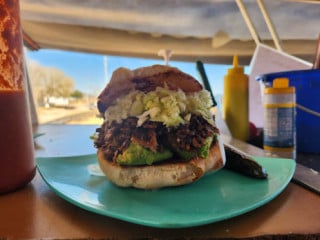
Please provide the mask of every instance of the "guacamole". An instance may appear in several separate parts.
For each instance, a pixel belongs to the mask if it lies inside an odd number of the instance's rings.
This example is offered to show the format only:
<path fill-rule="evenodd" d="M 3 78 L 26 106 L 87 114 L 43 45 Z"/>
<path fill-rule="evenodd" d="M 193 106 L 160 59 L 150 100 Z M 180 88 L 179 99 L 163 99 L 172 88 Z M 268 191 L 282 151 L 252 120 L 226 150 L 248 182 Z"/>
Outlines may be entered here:
<path fill-rule="evenodd" d="M 158 162 L 172 157 L 173 153 L 169 150 L 165 150 L 161 152 L 154 152 L 141 146 L 141 145 L 131 142 L 129 146 L 122 154 L 118 155 L 117 160 L 116 160 L 119 165 L 150 165 L 154 163 L 154 162 Z"/>
<path fill-rule="evenodd" d="M 129 146 L 122 154 L 118 155 L 116 162 L 120 165 L 126 165 L 130 166 L 137 165 L 150 165 L 156 162 L 159 162 L 172 157 L 173 156 L 173 152 L 167 149 L 161 152 L 154 152 L 148 149 L 147 149 L 136 143 L 131 142 Z M 202 158 L 206 158 L 209 154 L 210 147 L 213 139 L 212 137 L 206 139 L 205 145 L 201 147 L 198 151 L 193 151 L 173 150 L 184 160 L 189 160 L 197 156 Z"/>

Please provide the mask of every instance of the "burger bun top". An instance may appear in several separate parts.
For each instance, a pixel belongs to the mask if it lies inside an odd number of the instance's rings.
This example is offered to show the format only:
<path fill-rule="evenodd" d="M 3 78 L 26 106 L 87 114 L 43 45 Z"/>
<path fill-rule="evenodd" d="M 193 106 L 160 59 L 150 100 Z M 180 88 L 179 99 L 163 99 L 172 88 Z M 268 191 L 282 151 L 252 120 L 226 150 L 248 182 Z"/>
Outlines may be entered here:
<path fill-rule="evenodd" d="M 146 92 L 153 91 L 157 87 L 162 87 L 167 86 L 171 90 L 176 90 L 180 89 L 185 92 L 195 92 L 200 91 L 203 89 L 200 83 L 194 78 L 190 75 L 185 73 L 174 67 L 163 65 L 153 65 L 151 66 L 138 68 L 134 70 L 130 70 L 126 68 L 119 68 L 113 72 L 112 76 L 110 81 L 98 97 L 98 108 L 100 113 L 104 113 L 109 106 L 118 98 L 129 93 L 130 91 L 135 90 L 140 90 Z"/>

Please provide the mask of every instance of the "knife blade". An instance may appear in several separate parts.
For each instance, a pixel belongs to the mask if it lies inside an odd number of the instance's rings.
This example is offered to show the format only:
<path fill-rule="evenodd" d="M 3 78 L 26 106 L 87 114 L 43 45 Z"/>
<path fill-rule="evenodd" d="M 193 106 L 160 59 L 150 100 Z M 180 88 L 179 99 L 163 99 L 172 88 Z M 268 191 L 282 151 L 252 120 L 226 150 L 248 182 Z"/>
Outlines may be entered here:
<path fill-rule="evenodd" d="M 226 161 L 225 168 L 250 177 L 261 179 L 265 179 L 269 176 L 268 175 L 267 171 L 249 155 L 242 151 L 229 144 L 225 143 L 224 144 L 225 151 L 226 157 Z"/>

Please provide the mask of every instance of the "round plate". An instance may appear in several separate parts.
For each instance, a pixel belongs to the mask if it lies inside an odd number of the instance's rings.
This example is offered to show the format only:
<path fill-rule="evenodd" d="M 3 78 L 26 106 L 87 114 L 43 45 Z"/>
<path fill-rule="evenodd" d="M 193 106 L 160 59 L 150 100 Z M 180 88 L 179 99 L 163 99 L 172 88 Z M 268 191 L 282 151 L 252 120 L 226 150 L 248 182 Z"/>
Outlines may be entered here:
<path fill-rule="evenodd" d="M 142 190 L 130 188 L 120 188 L 114 185 L 103 176 L 91 175 L 88 170 L 88 166 L 97 163 L 96 155 L 87 155 L 85 156 L 38 158 L 37 163 L 40 174 L 49 187 L 64 199 L 86 210 L 107 216 L 138 224 L 162 228 L 176 228 L 196 226 L 223 220 L 245 213 L 265 204 L 277 196 L 287 186 L 293 175 L 295 168 L 295 161 L 286 159 L 255 157 L 256 161 L 260 163 L 268 172 L 268 179 L 261 180 L 248 177 L 223 169 L 213 174 L 209 174 L 193 184 L 177 187 L 166 188 L 155 190 Z"/>

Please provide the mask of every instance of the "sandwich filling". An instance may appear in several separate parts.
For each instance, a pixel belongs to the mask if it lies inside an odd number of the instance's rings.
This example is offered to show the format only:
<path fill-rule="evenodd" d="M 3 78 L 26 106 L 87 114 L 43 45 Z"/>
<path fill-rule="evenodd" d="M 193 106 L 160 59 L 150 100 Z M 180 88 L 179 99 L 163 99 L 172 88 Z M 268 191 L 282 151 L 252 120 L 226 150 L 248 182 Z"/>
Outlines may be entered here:
<path fill-rule="evenodd" d="M 120 165 L 148 165 L 160 163 L 166 161 L 181 159 L 181 161 L 186 161 L 196 157 L 207 158 L 210 147 L 216 143 L 216 137 L 219 133 L 210 110 L 212 103 L 209 93 L 205 90 L 190 93 L 186 93 L 181 90 L 171 90 L 166 87 L 157 87 L 154 91 L 146 92 L 138 90 L 134 90 L 127 94 L 116 99 L 107 109 L 104 114 L 105 120 L 101 127 L 97 129 L 98 136 L 95 142 L 96 147 L 103 150 L 106 159 Z"/>

